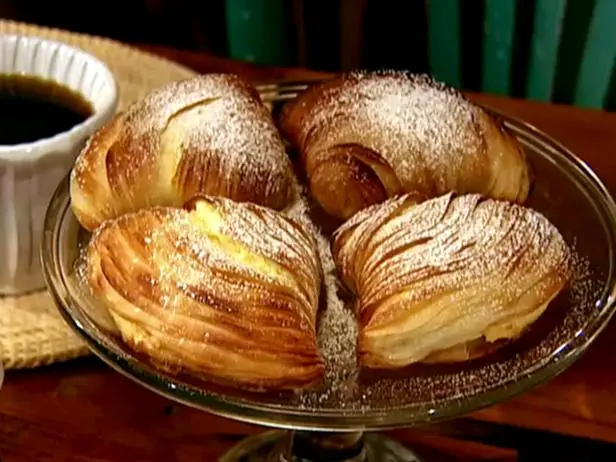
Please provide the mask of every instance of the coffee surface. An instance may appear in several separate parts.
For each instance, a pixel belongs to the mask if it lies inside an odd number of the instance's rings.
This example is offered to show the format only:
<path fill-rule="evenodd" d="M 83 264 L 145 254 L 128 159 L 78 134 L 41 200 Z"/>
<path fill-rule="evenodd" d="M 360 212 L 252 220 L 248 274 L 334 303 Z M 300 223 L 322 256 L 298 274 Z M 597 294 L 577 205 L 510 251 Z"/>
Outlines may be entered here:
<path fill-rule="evenodd" d="M 38 77 L 30 76 L 0 74 L 0 145 L 12 145 L 31 142 L 50 137 L 69 130 L 87 119 L 94 112 L 91 103 L 78 93 L 69 88 L 58 83 Z"/>

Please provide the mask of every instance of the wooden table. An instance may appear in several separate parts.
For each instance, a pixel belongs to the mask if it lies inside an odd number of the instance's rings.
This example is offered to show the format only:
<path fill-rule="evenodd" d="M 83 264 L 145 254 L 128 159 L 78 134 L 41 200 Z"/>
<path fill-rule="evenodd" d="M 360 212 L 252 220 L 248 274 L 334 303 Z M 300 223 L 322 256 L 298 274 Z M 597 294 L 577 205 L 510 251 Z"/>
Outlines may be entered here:
<path fill-rule="evenodd" d="M 7 371 L 4 387 L 0 391 L 0 457 L 1 461 L 172 461 L 213 460 L 237 440 L 260 429 L 176 405 L 134 384 L 91 357 L 59 365 L 27 371 Z M 486 428 L 485 423 L 540 430 L 616 443 L 616 372 L 612 356 L 616 350 L 616 323 L 612 323 L 580 361 L 560 376 L 520 397 L 476 413 L 465 421 L 465 428 Z M 616 194 L 616 115 L 562 106 L 529 102 L 491 96 L 472 94 L 473 99 L 526 120 L 559 140 L 589 163 L 612 191 Z M 203 72 L 237 72 L 255 81 L 306 79 L 323 77 L 322 73 L 298 69 L 263 68 L 201 54 L 156 47 L 143 47 Z M 437 454 L 435 460 L 515 460 L 515 452 L 473 443 L 457 441 L 430 433 L 404 432 L 395 433 L 429 454 Z"/>

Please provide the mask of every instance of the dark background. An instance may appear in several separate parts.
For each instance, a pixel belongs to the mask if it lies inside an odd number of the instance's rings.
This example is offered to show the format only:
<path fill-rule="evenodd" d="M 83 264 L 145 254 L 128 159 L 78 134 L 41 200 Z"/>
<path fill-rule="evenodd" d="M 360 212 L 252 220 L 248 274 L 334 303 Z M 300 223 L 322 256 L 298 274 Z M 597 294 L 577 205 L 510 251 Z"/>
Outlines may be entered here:
<path fill-rule="evenodd" d="M 389 68 L 423 72 L 429 72 L 425 0 L 355 0 L 279 0 L 284 9 L 288 54 L 278 62 L 267 64 L 298 65 L 320 70 L 336 71 L 354 68 Z M 127 43 L 165 45 L 189 50 L 209 52 L 221 56 L 229 56 L 225 0 L 110 0 L 78 3 L 74 0 L 0 0 L 0 17 L 114 38 Z M 592 11 L 594 0 L 567 1 L 553 97 L 553 102 L 570 103 Z M 468 90 L 481 90 L 483 23 L 484 0 L 464 0 L 460 9 L 462 67 L 462 88 Z M 513 55 L 511 96 L 524 97 L 534 10 L 537 0 L 517 0 L 517 16 Z M 607 109 L 616 109 L 616 72 L 614 72 L 607 102 Z M 353 11 L 365 7 L 363 20 L 354 22 Z"/>

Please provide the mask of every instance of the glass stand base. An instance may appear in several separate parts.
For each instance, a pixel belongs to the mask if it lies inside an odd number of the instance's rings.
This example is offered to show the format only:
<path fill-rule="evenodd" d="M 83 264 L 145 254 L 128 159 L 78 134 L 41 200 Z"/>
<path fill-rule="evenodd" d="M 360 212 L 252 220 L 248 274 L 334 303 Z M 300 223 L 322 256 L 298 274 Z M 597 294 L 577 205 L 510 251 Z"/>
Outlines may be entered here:
<path fill-rule="evenodd" d="M 378 433 L 333 433 L 276 431 L 269 431 L 245 439 L 239 443 L 221 458 L 219 462 L 423 462 L 419 457 L 399 443 L 392 439 Z"/>

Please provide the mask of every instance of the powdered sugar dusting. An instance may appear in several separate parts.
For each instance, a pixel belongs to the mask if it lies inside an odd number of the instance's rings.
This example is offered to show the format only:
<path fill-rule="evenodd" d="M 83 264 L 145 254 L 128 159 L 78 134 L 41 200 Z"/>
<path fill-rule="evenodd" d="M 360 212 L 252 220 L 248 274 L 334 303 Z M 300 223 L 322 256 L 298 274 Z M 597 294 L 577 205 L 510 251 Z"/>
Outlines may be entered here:
<path fill-rule="evenodd" d="M 372 208 L 340 229 L 335 243 L 336 255 L 344 280 L 351 282 L 359 299 L 359 309 L 364 327 L 361 350 L 371 364 L 402 366 L 425 359 L 431 354 L 484 337 L 490 342 L 516 335 L 523 326 L 511 321 L 516 316 L 540 315 L 535 310 L 560 291 L 569 278 L 569 250 L 558 230 L 540 214 L 512 203 L 488 199 L 472 194 L 459 196 L 449 194 L 416 205 L 412 197 L 402 196 Z M 378 332 L 396 322 L 406 325 L 408 330 L 404 343 L 400 342 L 400 331 L 390 334 Z M 451 308 L 442 309 L 443 298 Z"/>
<path fill-rule="evenodd" d="M 280 138 L 266 109 L 247 84 L 235 76 L 227 74 L 207 74 L 196 78 L 172 83 L 153 92 L 130 108 L 125 117 L 125 142 L 136 145 L 145 146 L 150 155 L 156 155 L 159 151 L 160 134 L 180 115 L 197 107 L 194 120 L 180 127 L 188 132 L 181 145 L 184 150 L 203 156 L 210 152 L 220 155 L 222 161 L 227 161 L 232 173 L 257 175 L 259 180 L 265 180 L 287 170 L 290 165 Z M 221 169 L 224 174 L 227 169 Z"/>
<path fill-rule="evenodd" d="M 302 414 L 308 422 L 315 413 L 323 412 L 332 417 L 373 415 L 380 423 L 386 422 L 385 415 L 404 412 L 409 421 L 413 412 L 438 407 L 440 403 L 456 404 L 456 400 L 494 390 L 535 371 L 562 352 L 577 346 L 579 332 L 586 329 L 592 333 L 592 324 L 596 319 L 598 309 L 606 309 L 600 300 L 606 276 L 596 271 L 597 261 L 579 256 L 586 254 L 583 247 L 578 255 L 573 245 L 572 265 L 574 277 L 541 320 L 519 341 L 484 359 L 449 367 L 440 366 L 406 370 L 398 377 L 389 378 L 381 376 L 369 380 L 359 377 L 355 356 L 355 342 L 357 326 L 352 306 L 344 306 L 344 300 L 338 294 L 338 282 L 332 271 L 333 267 L 327 236 L 318 235 L 319 249 L 325 276 L 327 295 L 318 335 L 319 343 L 326 361 L 326 384 L 316 390 L 300 391 L 296 396 L 253 396 L 246 398 L 229 389 L 219 392 L 206 383 L 195 384 L 186 378 L 173 376 L 169 379 L 180 384 L 188 384 L 198 394 L 217 395 L 227 403 L 231 401 L 241 406 L 246 402 L 263 406 L 271 405 L 272 412 Z M 300 219 L 309 229 L 314 229 L 303 201 L 295 201 L 285 212 Z M 138 365 L 142 360 L 135 357 L 133 351 L 113 338 L 103 338 L 103 343 Z M 561 184 L 547 175 L 540 180 L 553 185 L 556 190 L 561 191 Z M 552 215 L 567 215 L 566 207 L 555 202 L 557 210 L 552 211 Z M 559 225 L 566 231 L 569 225 L 566 219 Z M 540 204 L 537 209 L 542 210 L 551 205 Z M 578 341 L 585 341 L 587 336 L 581 335 Z M 82 243 L 87 244 L 87 235 Z"/>
<path fill-rule="evenodd" d="M 601 292 L 603 276 L 595 273 L 587 259 L 578 254 L 573 243 L 571 265 L 573 276 L 569 284 L 534 328 L 519 341 L 484 359 L 452 366 L 432 366 L 406 371 L 394 378 L 384 377 L 361 379 L 356 359 L 357 324 L 352 306 L 346 306 L 339 294 L 339 284 L 335 274 L 327 236 L 319 235 L 310 219 L 305 201 L 299 200 L 285 211 L 317 234 L 327 293 L 318 332 L 319 347 L 326 362 L 326 379 L 324 385 L 313 390 L 300 391 L 293 397 L 251 396 L 251 401 L 302 410 L 306 412 L 332 411 L 363 414 L 373 412 L 392 411 L 409 406 L 415 409 L 437 406 L 443 402 L 451 402 L 463 397 L 476 395 L 509 382 L 512 378 L 535 370 L 562 350 L 561 345 L 575 346 L 577 332 L 588 327 L 588 322 L 595 317 L 596 303 Z M 83 268 L 84 259 L 77 259 L 78 286 L 88 286 Z M 105 340 L 106 344 L 121 348 L 121 354 L 138 362 L 129 348 L 118 344 L 116 340 Z M 208 394 L 217 394 L 202 382 L 198 387 Z M 223 392 L 226 400 L 232 398 L 235 392 L 229 388 Z M 83 236 L 82 247 L 86 249 L 88 236 Z M 93 307 L 97 305 L 94 301 L 87 306 Z"/>
<path fill-rule="evenodd" d="M 435 81 L 427 76 L 393 72 L 377 73 L 352 73 L 345 78 L 339 86 L 326 90 L 321 99 L 323 103 L 314 105 L 306 119 L 312 122 L 302 129 L 307 132 L 319 127 L 320 133 L 317 141 L 310 139 L 320 146 L 348 143 L 356 143 L 367 147 L 378 153 L 389 165 L 395 167 L 396 174 L 405 190 L 410 191 L 443 193 L 457 186 L 460 171 L 480 170 L 485 163 L 484 135 L 479 124 L 479 108 L 469 102 L 456 90 Z"/>
<path fill-rule="evenodd" d="M 252 390 L 273 388 L 279 390 L 300 388 L 319 380 L 323 370 L 316 340 L 316 325 L 320 286 L 320 261 L 312 237 L 283 214 L 254 204 L 241 203 L 220 197 L 203 197 L 187 205 L 188 209 L 158 207 L 125 215 L 102 226 L 90 241 L 89 265 L 96 296 L 102 299 L 115 319 L 128 319 L 119 326 L 125 341 L 155 361 L 200 378 L 204 373 L 215 381 L 226 380 Z M 110 288 L 122 295 L 124 302 L 120 303 Z M 139 333 L 141 328 L 149 333 L 145 337 Z M 125 293 L 129 286 L 132 296 Z"/>
<path fill-rule="evenodd" d="M 80 203 L 89 204 L 89 209 L 81 212 L 94 215 L 91 219 L 99 221 L 151 206 L 177 206 L 199 194 L 219 195 L 241 201 L 251 201 L 279 210 L 288 204 L 294 179 L 292 169 L 281 138 L 268 111 L 250 85 L 235 75 L 225 74 L 208 74 L 186 80 L 171 83 L 148 94 L 145 98 L 134 103 L 109 125 L 117 128 L 95 134 L 76 161 L 72 180 L 76 187 L 72 193 L 80 195 Z"/>
<path fill-rule="evenodd" d="M 299 193 L 295 202 L 286 212 L 305 227 L 316 239 L 323 275 L 323 286 L 324 290 L 318 329 L 318 345 L 325 361 L 325 374 L 323 384 L 315 391 L 309 392 L 301 391 L 298 396 L 299 402 L 302 406 L 322 405 L 327 401 L 335 401 L 341 403 L 352 402 L 357 392 L 357 350 L 358 326 L 352 307 L 347 306 L 339 294 L 339 283 L 336 269 L 331 252 L 329 239 L 318 230 L 311 217 L 308 204 L 304 195 Z M 315 398 L 319 403 L 314 403 Z"/>

